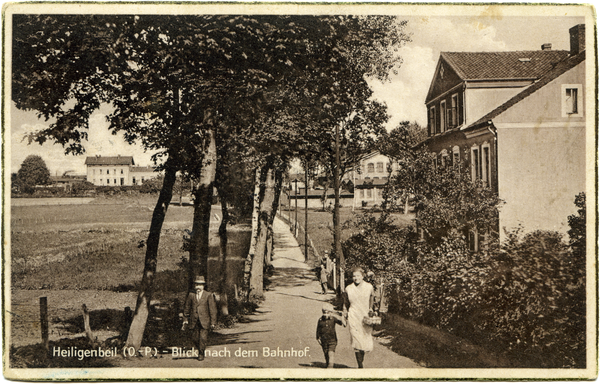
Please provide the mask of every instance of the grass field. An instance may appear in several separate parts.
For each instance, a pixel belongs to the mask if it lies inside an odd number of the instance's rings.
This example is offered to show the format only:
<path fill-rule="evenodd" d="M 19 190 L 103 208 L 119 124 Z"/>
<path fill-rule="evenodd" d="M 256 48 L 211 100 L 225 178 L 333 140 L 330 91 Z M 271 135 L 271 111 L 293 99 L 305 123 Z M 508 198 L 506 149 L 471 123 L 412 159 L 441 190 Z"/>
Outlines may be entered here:
<path fill-rule="evenodd" d="M 82 304 L 86 304 L 90 310 L 90 323 L 95 335 L 100 343 L 122 342 L 130 320 L 126 314 L 125 307 L 134 308 L 143 269 L 148 231 L 156 196 L 98 198 L 88 204 L 74 205 L 56 205 L 62 202 L 49 202 L 53 205 L 11 206 L 11 237 L 10 252 L 11 284 L 10 329 L 11 365 L 17 367 L 77 366 L 80 362 L 47 359 L 40 351 L 39 297 L 47 297 L 49 318 L 50 344 L 65 347 L 72 345 L 82 348 L 88 345 L 83 335 Z M 177 314 L 187 291 L 187 270 L 181 260 L 189 257 L 182 249 L 184 233 L 192 227 L 193 207 L 170 205 L 161 234 L 151 313 L 146 330 L 145 340 L 161 343 L 173 334 L 171 327 L 177 324 Z M 250 243 L 250 226 L 242 224 L 229 226 L 227 270 L 228 283 L 240 285 L 243 274 L 243 267 Z M 208 258 L 207 289 L 215 291 L 218 274 L 219 239 L 216 232 L 220 221 L 220 207 L 213 207 L 211 219 L 210 248 Z"/>
<path fill-rule="evenodd" d="M 12 207 L 11 218 L 11 283 L 13 289 L 91 289 L 125 291 L 136 289 L 141 277 L 145 254 L 145 243 L 155 201 L 151 196 L 143 196 L 138 198 L 103 200 L 95 204 L 51 206 L 28 206 Z M 175 206 L 169 208 L 161 236 L 157 269 L 157 287 L 170 291 L 185 290 L 180 261 L 188 255 L 181 248 L 186 228 L 191 230 L 193 210 L 191 206 Z M 241 260 L 246 255 L 249 242 L 249 227 L 242 225 L 229 227 L 230 280 L 237 283 Z M 220 218 L 220 208 L 213 207 L 210 254 L 209 252 L 209 280 L 216 272 L 216 259 L 219 254 L 216 231 Z"/>
<path fill-rule="evenodd" d="M 332 213 L 309 208 L 308 211 L 308 231 L 309 241 L 312 240 L 314 246 L 321 257 L 323 256 L 325 251 L 331 252 L 333 245 L 333 220 Z M 358 215 L 362 215 L 365 212 L 361 209 L 352 210 L 352 208 L 340 208 L 340 214 L 342 226 L 342 241 L 348 239 L 357 229 L 354 222 Z M 394 223 L 401 226 L 410 224 L 414 217 L 413 215 L 393 214 Z M 296 217 L 294 209 L 288 212 L 286 207 L 282 207 L 282 217 L 293 225 Z M 303 208 L 298 208 L 298 223 L 302 228 L 306 228 L 305 223 L 305 212 Z M 304 239 L 304 232 L 300 229 L 298 239 L 303 251 Z M 373 214 L 379 215 L 377 212 Z"/>

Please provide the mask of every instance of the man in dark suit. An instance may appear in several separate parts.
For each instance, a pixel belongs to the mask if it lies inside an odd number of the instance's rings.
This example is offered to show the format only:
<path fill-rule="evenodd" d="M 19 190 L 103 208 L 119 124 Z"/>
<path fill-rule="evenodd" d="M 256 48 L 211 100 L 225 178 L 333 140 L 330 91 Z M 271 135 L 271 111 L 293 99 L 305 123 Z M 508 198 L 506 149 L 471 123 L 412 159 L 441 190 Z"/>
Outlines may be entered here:
<path fill-rule="evenodd" d="M 199 353 L 198 360 L 204 360 L 204 355 L 207 344 L 209 330 L 213 329 L 216 323 L 217 311 L 214 294 L 204 290 L 206 282 L 203 276 L 198 276 L 194 282 L 195 292 L 188 293 L 184 307 L 184 316 L 183 329 L 185 330 L 189 323 L 189 329 L 193 331 L 192 337 L 197 346 Z"/>

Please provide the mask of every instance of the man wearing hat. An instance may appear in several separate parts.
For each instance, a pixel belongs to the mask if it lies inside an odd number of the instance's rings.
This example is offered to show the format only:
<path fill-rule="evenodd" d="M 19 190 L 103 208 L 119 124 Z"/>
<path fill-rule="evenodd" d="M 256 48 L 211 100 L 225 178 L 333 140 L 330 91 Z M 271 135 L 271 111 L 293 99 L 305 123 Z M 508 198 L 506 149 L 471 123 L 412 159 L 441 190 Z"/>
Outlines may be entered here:
<path fill-rule="evenodd" d="M 188 293 L 184 307 L 184 315 L 183 330 L 189 325 L 189 329 L 193 331 L 192 337 L 198 349 L 199 353 L 198 360 L 204 360 L 204 355 L 207 344 L 209 330 L 213 329 L 216 323 L 217 311 L 215 298 L 213 293 L 204 290 L 206 282 L 203 276 L 198 276 L 194 281 L 194 287 L 195 291 Z"/>

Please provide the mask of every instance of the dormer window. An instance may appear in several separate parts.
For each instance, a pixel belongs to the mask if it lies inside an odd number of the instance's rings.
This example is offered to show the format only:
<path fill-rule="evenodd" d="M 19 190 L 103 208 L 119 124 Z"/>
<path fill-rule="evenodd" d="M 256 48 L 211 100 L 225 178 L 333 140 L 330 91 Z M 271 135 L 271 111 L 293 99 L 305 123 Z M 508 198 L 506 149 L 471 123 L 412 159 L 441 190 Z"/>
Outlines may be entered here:
<path fill-rule="evenodd" d="M 581 84 L 563 84 L 561 88 L 562 94 L 562 117 L 583 117 L 582 104 L 582 88 Z"/>
<path fill-rule="evenodd" d="M 531 58 L 519 58 L 519 61 L 524 63 L 526 62 L 530 62 L 531 60 Z"/>

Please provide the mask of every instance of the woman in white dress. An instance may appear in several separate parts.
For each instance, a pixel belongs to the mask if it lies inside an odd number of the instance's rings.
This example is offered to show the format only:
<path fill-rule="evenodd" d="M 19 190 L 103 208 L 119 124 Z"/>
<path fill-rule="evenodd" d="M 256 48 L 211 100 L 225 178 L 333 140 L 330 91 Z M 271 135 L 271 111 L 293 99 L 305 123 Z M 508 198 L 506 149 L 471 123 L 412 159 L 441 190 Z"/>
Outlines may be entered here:
<path fill-rule="evenodd" d="M 344 298 L 343 314 L 347 321 L 351 335 L 351 344 L 355 352 L 356 359 L 359 368 L 363 368 L 363 362 L 365 353 L 373 350 L 372 326 L 363 323 L 363 319 L 369 315 L 372 309 L 374 292 L 372 285 L 364 281 L 364 270 L 361 268 L 354 268 L 352 275 L 353 282 L 347 286 Z"/>

